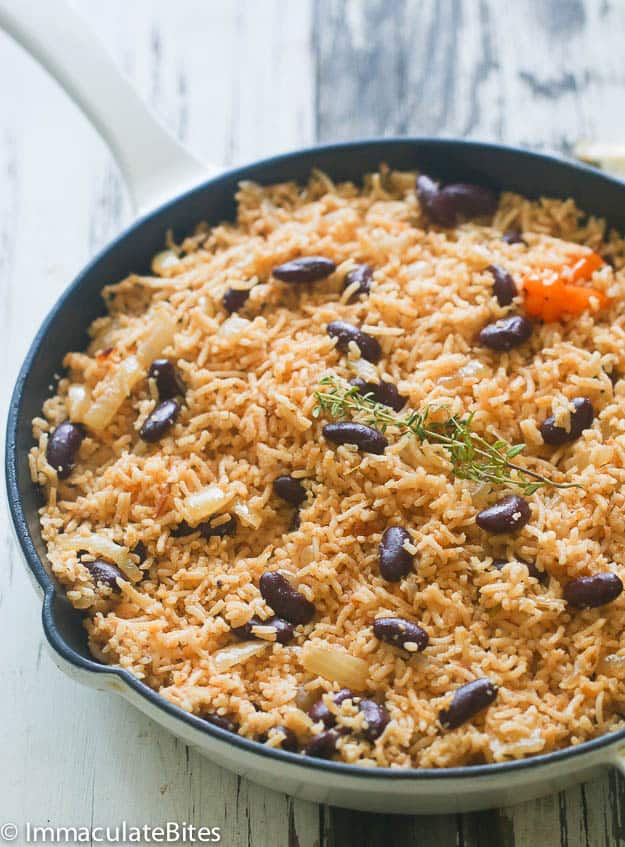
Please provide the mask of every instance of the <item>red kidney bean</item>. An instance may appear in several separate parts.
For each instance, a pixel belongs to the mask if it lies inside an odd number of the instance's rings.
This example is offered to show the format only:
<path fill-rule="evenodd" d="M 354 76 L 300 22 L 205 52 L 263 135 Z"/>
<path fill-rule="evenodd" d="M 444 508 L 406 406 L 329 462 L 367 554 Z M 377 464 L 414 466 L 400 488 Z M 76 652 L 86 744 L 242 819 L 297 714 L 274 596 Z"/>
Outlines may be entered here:
<path fill-rule="evenodd" d="M 117 566 L 104 560 L 95 560 L 93 561 L 87 561 L 82 563 L 90 573 L 93 579 L 96 584 L 100 583 L 107 586 L 115 592 L 121 592 L 116 579 L 127 581 L 127 578 Z"/>
<path fill-rule="evenodd" d="M 518 243 L 526 244 L 526 243 L 519 229 L 511 229 L 504 232 L 501 240 L 510 245 Z"/>
<path fill-rule="evenodd" d="M 291 505 L 298 506 L 306 499 L 307 494 L 305 489 L 300 480 L 287 475 L 283 475 L 275 479 L 273 483 L 273 489 L 276 495 Z"/>
<path fill-rule="evenodd" d="M 336 750 L 336 746 L 340 735 L 335 729 L 329 729 L 313 737 L 306 747 L 305 752 L 306 755 L 318 758 L 331 758 Z"/>
<path fill-rule="evenodd" d="M 327 331 L 329 336 L 337 339 L 336 348 L 344 353 L 348 352 L 350 342 L 354 342 L 359 349 L 363 358 L 373 363 L 377 363 L 380 359 L 382 355 L 381 348 L 376 338 L 362 331 L 357 327 L 344 321 L 338 320 L 330 322 L 327 326 Z"/>
<path fill-rule="evenodd" d="M 309 623 L 315 613 L 315 606 L 303 596 L 298 590 L 294 588 L 280 572 L 266 572 L 261 576 L 259 586 L 262 597 L 274 612 L 279 616 L 296 625 Z"/>
<path fill-rule="evenodd" d="M 352 270 L 346 274 L 344 281 L 344 290 L 350 287 L 355 283 L 358 283 L 358 288 L 352 293 L 352 298 L 356 298 L 359 294 L 369 294 L 371 287 L 373 276 L 373 269 L 367 264 L 359 264 Z"/>
<path fill-rule="evenodd" d="M 176 399 L 167 399 L 158 403 L 152 412 L 144 422 L 139 432 L 140 437 L 146 442 L 152 443 L 160 440 L 174 424 L 178 415 L 181 407 Z"/>
<path fill-rule="evenodd" d="M 299 745 L 296 734 L 290 728 L 280 725 L 270 729 L 267 733 L 263 733 L 258 739 L 261 743 L 265 743 L 273 735 L 280 733 L 283 737 L 279 744 L 281 748 L 290 752 L 297 752 Z"/>
<path fill-rule="evenodd" d="M 537 579 L 541 584 L 546 585 L 549 580 L 549 575 L 547 571 L 540 571 L 533 562 L 529 562 L 519 559 L 517 561 L 526 567 L 530 576 Z M 492 564 L 494 568 L 500 571 L 509 561 L 505 559 L 494 559 Z"/>
<path fill-rule="evenodd" d="M 144 562 L 147 556 L 147 550 L 146 546 L 144 542 L 140 540 L 136 545 L 132 548 L 131 553 L 135 555 L 139 558 L 141 564 Z"/>
<path fill-rule="evenodd" d="M 442 227 L 453 227 L 457 220 L 457 209 L 453 197 L 443 194 L 440 189 L 439 184 L 426 175 L 420 175 L 417 179 L 417 194 L 419 201 L 430 221 Z"/>
<path fill-rule="evenodd" d="M 162 358 L 153 361 L 148 371 L 148 377 L 155 379 L 159 397 L 161 401 L 184 395 L 186 390 L 185 386 L 174 363 L 166 358 Z"/>
<path fill-rule="evenodd" d="M 84 437 L 84 431 L 80 425 L 65 421 L 58 426 L 49 437 L 46 449 L 46 459 L 49 465 L 55 469 L 59 479 L 66 479 L 71 473 L 75 466 L 75 458 Z"/>
<path fill-rule="evenodd" d="M 231 632 L 236 637 L 242 640 L 252 639 L 257 637 L 253 631 L 253 627 L 258 626 L 271 627 L 275 630 L 277 642 L 284 645 L 290 642 L 294 636 L 294 627 L 292 623 L 277 616 L 273 616 L 263 621 L 255 615 L 249 622 L 239 627 L 232 628 Z"/>
<path fill-rule="evenodd" d="M 489 507 L 479 512 L 475 520 L 478 526 L 488 532 L 497 534 L 514 532 L 524 527 L 528 522 L 531 516 L 531 510 L 526 500 L 517 495 L 508 495 Z"/>
<path fill-rule="evenodd" d="M 509 272 L 499 266 L 493 264 L 486 268 L 492 274 L 494 281 L 493 292 L 500 306 L 506 306 L 511 304 L 513 300 L 517 295 L 518 291 L 513 279 Z"/>
<path fill-rule="evenodd" d="M 454 183 L 441 188 L 439 184 L 425 175 L 420 175 L 417 180 L 417 192 L 419 200 L 431 221 L 443 227 L 453 227 L 457 222 L 459 216 L 470 217 L 491 215 L 496 211 L 497 203 L 495 195 L 489 190 L 481 186 L 469 183 Z"/>
<path fill-rule="evenodd" d="M 326 728 L 334 727 L 336 723 L 336 717 L 328 708 L 325 704 L 322 697 L 310 707 L 308 714 L 314 723 L 322 721 Z M 332 697 L 334 704 L 339 705 L 347 699 L 352 699 L 355 703 L 359 700 L 350 689 L 344 688 L 335 693 Z"/>
<path fill-rule="evenodd" d="M 568 605 L 578 608 L 593 608 L 605 605 L 616 599 L 623 592 L 623 583 L 617 575 L 611 572 L 603 572 L 589 576 L 576 578 L 567 583 L 563 590 L 563 596 Z"/>
<path fill-rule="evenodd" d="M 323 428 L 323 434 L 326 439 L 336 444 L 351 444 L 356 446 L 360 451 L 375 454 L 382 454 L 388 445 L 388 441 L 384 435 L 373 427 L 349 421 L 326 424 Z"/>
<path fill-rule="evenodd" d="M 492 703 L 496 699 L 498 688 L 489 678 L 480 678 L 460 687 L 454 692 L 451 704 L 447 709 L 442 709 L 439 713 L 439 722 L 444 729 L 454 729 L 462 725 Z"/>
<path fill-rule="evenodd" d="M 235 534 L 237 523 L 235 517 L 231 516 L 229 520 L 216 526 L 212 525 L 210 521 L 200 523 L 195 529 L 200 531 L 203 538 L 208 539 L 212 537 L 217 537 L 221 538 Z"/>
<path fill-rule="evenodd" d="M 224 716 L 211 712 L 207 712 L 201 716 L 201 719 L 228 732 L 237 734 L 239 726 L 236 722 Z"/>
<path fill-rule="evenodd" d="M 336 269 L 336 264 L 331 260 L 325 257 L 319 256 L 309 256 L 294 259 L 278 266 L 273 269 L 272 273 L 274 277 L 282 281 L 292 283 L 309 283 L 323 279 L 331 275 Z"/>
<path fill-rule="evenodd" d="M 222 302 L 225 310 L 230 314 L 234 313 L 241 309 L 247 301 L 250 295 L 250 290 L 245 290 L 228 288 L 224 294 Z"/>
<path fill-rule="evenodd" d="M 407 402 L 407 398 L 399 394 L 397 387 L 392 382 L 383 381 L 379 383 L 368 382 L 360 378 L 355 378 L 349 381 L 351 385 L 357 388 L 359 394 L 363 395 L 372 395 L 373 400 L 400 412 Z"/>
<path fill-rule="evenodd" d="M 210 521 L 203 522 L 194 527 L 190 526 L 184 519 L 180 524 L 170 530 L 170 535 L 175 538 L 185 537 L 199 531 L 203 537 L 207 539 L 213 537 L 223 537 L 234 534 L 236 530 L 236 520 L 233 516 L 228 521 L 217 526 L 213 526 Z"/>
<path fill-rule="evenodd" d="M 479 341 L 485 346 L 493 350 L 504 352 L 519 346 L 529 339 L 533 331 L 533 326 L 527 318 L 519 315 L 513 315 L 499 320 L 484 327 L 479 334 Z"/>
<path fill-rule="evenodd" d="M 426 631 L 416 624 L 400 617 L 382 617 L 376 619 L 373 624 L 373 631 L 376 638 L 397 647 L 404 648 L 412 652 L 421 652 L 426 648 L 429 642 L 429 637 Z"/>
<path fill-rule="evenodd" d="M 379 704 L 370 699 L 362 699 L 359 704 L 359 710 L 364 716 L 366 723 L 363 733 L 367 739 L 373 742 L 381 735 L 390 721 L 390 717 L 387 710 L 384 705 Z"/>
<path fill-rule="evenodd" d="M 386 529 L 383 535 L 379 548 L 379 568 L 380 574 L 385 581 L 394 582 L 399 581 L 411 571 L 413 565 L 414 557 L 402 546 L 407 542 L 411 542 L 411 536 L 403 527 L 393 526 Z"/>
<path fill-rule="evenodd" d="M 595 413 L 592 402 L 587 397 L 576 397 L 571 402 L 573 409 L 570 415 L 570 430 L 568 431 L 563 427 L 556 425 L 554 416 L 550 416 L 544 420 L 540 427 L 541 434 L 545 443 L 552 446 L 559 446 L 575 440 L 580 437 L 583 431 L 591 427 L 594 419 Z"/>

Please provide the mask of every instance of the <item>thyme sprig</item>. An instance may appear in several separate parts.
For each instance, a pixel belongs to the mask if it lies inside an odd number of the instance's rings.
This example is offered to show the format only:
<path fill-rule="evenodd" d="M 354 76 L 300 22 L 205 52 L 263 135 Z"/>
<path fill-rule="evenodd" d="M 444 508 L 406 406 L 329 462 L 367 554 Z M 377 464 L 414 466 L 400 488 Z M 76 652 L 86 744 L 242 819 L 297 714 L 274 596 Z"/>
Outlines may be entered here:
<path fill-rule="evenodd" d="M 312 414 L 316 417 L 325 414 L 334 419 L 343 419 L 352 417 L 385 433 L 388 428 L 396 429 L 401 433 L 412 433 L 419 441 L 441 446 L 446 449 L 455 477 L 483 483 L 516 487 L 528 496 L 544 486 L 559 488 L 582 487 L 578 482 L 558 482 L 536 471 L 519 466 L 512 461 L 522 453 L 526 445 L 521 443 L 511 445 L 502 440 L 490 442 L 472 429 L 474 412 L 465 416 L 451 415 L 439 420 L 433 417 L 447 411 L 445 405 L 429 405 L 418 411 L 410 411 L 404 416 L 398 415 L 390 408 L 376 401 L 371 393 L 361 395 L 356 386 L 348 386 L 332 374 L 321 379 L 323 389 L 315 392 L 317 402 Z"/>

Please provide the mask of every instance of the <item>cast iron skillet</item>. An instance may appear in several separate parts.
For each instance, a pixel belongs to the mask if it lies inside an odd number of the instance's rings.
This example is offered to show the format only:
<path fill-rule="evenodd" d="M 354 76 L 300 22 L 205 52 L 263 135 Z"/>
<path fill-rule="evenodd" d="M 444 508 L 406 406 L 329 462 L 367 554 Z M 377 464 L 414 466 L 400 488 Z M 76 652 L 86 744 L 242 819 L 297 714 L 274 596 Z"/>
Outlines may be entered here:
<path fill-rule="evenodd" d="M 100 294 L 102 287 L 133 272 L 148 273 L 151 257 L 163 247 L 165 231 L 171 229 L 179 239 L 202 220 L 214 224 L 235 215 L 234 193 L 242 179 L 267 184 L 291 179 L 304 182 L 313 168 L 320 168 L 336 180 L 360 181 L 364 173 L 377 169 L 382 162 L 402 170 L 417 169 L 446 181 L 472 181 L 498 190 L 514 190 L 526 196 L 572 197 L 584 211 L 607 218 L 613 226 L 625 231 L 625 184 L 588 167 L 531 152 L 484 143 L 422 138 L 398 138 L 361 141 L 318 147 L 272 158 L 222 174 L 171 200 L 135 222 L 84 269 L 59 299 L 37 333 L 19 373 L 10 404 L 6 434 L 6 478 L 9 503 L 17 538 L 31 573 L 43 596 L 43 629 L 59 666 L 82 682 L 120 692 L 135 705 L 222 764 L 267 785 L 309 799 L 369 810 L 413 812 L 434 812 L 482 808 L 537 796 L 579 780 L 610 764 L 624 769 L 619 750 L 625 739 L 625 730 L 556 752 L 515 762 L 442 770 L 383 770 L 312 759 L 267 747 L 216 728 L 170 704 L 125 670 L 102 665 L 89 655 L 80 612 L 72 608 L 50 571 L 38 521 L 41 494 L 31 482 L 27 457 L 33 444 L 31 421 L 51 392 L 66 351 L 84 349 L 87 343 L 86 327 L 105 310 Z"/>

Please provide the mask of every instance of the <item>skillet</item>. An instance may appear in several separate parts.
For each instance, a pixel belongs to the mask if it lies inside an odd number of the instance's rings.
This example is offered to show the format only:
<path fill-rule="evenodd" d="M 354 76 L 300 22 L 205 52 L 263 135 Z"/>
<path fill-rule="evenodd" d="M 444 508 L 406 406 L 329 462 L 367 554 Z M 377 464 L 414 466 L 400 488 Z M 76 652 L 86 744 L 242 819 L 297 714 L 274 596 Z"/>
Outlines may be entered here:
<path fill-rule="evenodd" d="M 384 161 L 393 168 L 421 170 L 447 181 L 471 181 L 499 190 L 504 188 L 530 196 L 573 197 L 582 209 L 607 218 L 612 225 L 625 231 L 625 184 L 589 167 L 524 150 L 485 143 L 433 138 L 396 138 L 367 140 L 312 148 L 250 164 L 209 178 L 210 169 L 196 161 L 159 126 L 75 14 L 57 0 L 0 0 L 0 23 L 52 72 L 90 117 L 115 152 L 135 204 L 144 210 L 139 219 L 89 263 L 62 295 L 39 330 L 21 367 L 10 403 L 6 432 L 6 485 L 14 529 L 28 569 L 42 601 L 42 627 L 56 664 L 75 680 L 104 691 L 114 691 L 219 764 L 264 785 L 304 799 L 368 811 L 418 813 L 469 811 L 528 800 L 592 777 L 606 767 L 615 767 L 625 774 L 625 729 L 564 750 L 515 762 L 435 770 L 375 769 L 307 758 L 232 735 L 173 706 L 126 671 L 97 663 L 88 650 L 80 612 L 72 608 L 49 569 L 38 520 L 40 494 L 31 482 L 27 458 L 32 442 L 31 419 L 38 414 L 67 350 L 86 347 L 86 327 L 105 310 L 99 293 L 103 285 L 132 273 L 148 272 L 151 257 L 163 247 L 164 233 L 171 228 L 177 236 L 190 232 L 200 219 L 212 224 L 235 216 L 234 194 L 241 179 L 267 184 L 290 179 L 305 181 L 312 168 L 320 168 L 336 179 L 357 181 Z M 145 212 L 167 194 L 174 197 Z"/>

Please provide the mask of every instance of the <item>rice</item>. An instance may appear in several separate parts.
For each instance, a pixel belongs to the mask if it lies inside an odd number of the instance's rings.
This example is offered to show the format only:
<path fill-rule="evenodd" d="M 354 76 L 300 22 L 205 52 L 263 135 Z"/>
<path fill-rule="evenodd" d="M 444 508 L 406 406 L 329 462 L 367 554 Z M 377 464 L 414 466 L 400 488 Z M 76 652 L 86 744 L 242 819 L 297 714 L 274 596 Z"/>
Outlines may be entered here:
<path fill-rule="evenodd" d="M 362 765 L 436 767 L 511 760 L 573 745 L 623 726 L 625 707 L 624 595 L 600 609 L 572 609 L 563 601 L 563 585 L 576 577 L 609 570 L 625 578 L 625 381 L 611 382 L 610 372 L 625 372 L 625 242 L 600 220 L 582 215 L 571 200 L 530 200 L 504 193 L 492 223 L 467 222 L 446 231 L 428 225 L 415 194 L 415 174 L 382 169 L 358 187 L 314 173 L 307 187 L 240 185 L 237 222 L 199 230 L 154 258 L 154 276 L 132 276 L 103 290 L 109 314 L 92 323 L 89 350 L 66 354 L 67 373 L 33 425 L 32 475 L 47 495 L 40 520 L 52 568 L 75 607 L 84 610 L 90 646 L 99 661 L 124 667 L 171 702 L 196 715 L 218 715 L 237 723 L 241 735 L 259 739 L 273 727 L 288 727 L 304 745 L 325 728 L 307 714 L 310 704 L 338 690 L 346 677 L 363 686 L 358 695 L 384 703 L 391 720 L 376 741 L 368 740 L 356 701 L 328 705 L 343 729 L 334 758 Z M 345 381 L 359 375 L 394 382 L 413 410 L 443 402 L 453 414 L 475 413 L 474 426 L 488 438 L 527 443 L 527 455 L 543 458 L 542 467 L 580 483 L 582 488 L 542 488 L 529 497 L 532 519 L 517 535 L 489 536 L 475 525 L 476 512 L 511 490 L 455 478 L 438 447 L 395 436 L 381 456 L 331 444 L 320 434 L 326 420 L 314 418 L 315 392 L 328 372 Z M 488 264 L 502 265 L 517 281 L 530 271 L 566 260 L 574 245 L 586 245 L 612 261 L 593 276 L 593 287 L 611 297 L 609 309 L 535 327 L 530 343 L 507 353 L 492 352 L 474 341 L 482 326 L 511 312 L 494 300 Z M 315 617 L 286 645 L 270 638 L 261 623 L 273 614 L 257 588 L 263 572 L 280 570 L 315 607 Z M 138 435 L 157 398 L 142 351 L 174 360 L 187 389 L 177 422 L 159 442 L 147 445 Z M 48 440 L 56 425 L 100 409 L 112 386 L 118 391 L 100 426 L 88 428 L 73 473 L 63 481 L 45 459 Z M 496 702 L 453 731 L 443 729 L 437 716 L 459 686 L 486 676 L 499 687 Z M 579 394 L 590 397 L 598 415 L 578 441 L 554 451 L 543 446 L 539 425 L 548 414 L 566 422 L 568 401 Z M 381 579 L 377 551 L 385 528 L 396 523 L 410 530 L 415 569 L 397 584 Z M 381 642 L 372 635 L 373 620 L 386 614 L 417 622 L 429 635 L 429 647 L 418 655 Z M 311 286 L 289 286 L 271 277 L 274 266 L 300 255 L 322 255 L 336 262 L 337 272 Z M 384 351 L 379 365 L 364 362 L 354 347 L 341 354 L 324 328 L 332 320 L 347 320 L 375 336 Z M 116 591 L 94 581 L 87 566 L 101 550 L 112 549 L 129 570 Z M 271 483 L 283 473 L 300 479 L 308 493 L 295 528 L 292 508 L 274 495 Z M 234 536 L 172 535 L 184 521 L 197 523 L 198 515 L 237 520 Z M 356 262 L 369 262 L 375 273 L 369 297 L 343 292 L 343 279 Z M 227 288 L 251 290 L 243 308 L 228 317 L 221 300 Z M 233 639 L 230 628 L 245 626 L 255 616 L 261 627 L 247 642 Z M 502 231 L 521 228 L 528 246 L 503 242 Z M 531 576 L 523 560 L 551 576 L 546 586 Z M 174 330 L 155 339 L 155 326 L 165 315 Z M 510 561 L 499 570 L 491 565 L 496 558 Z M 93 550 L 79 540 L 98 537 Z"/>

